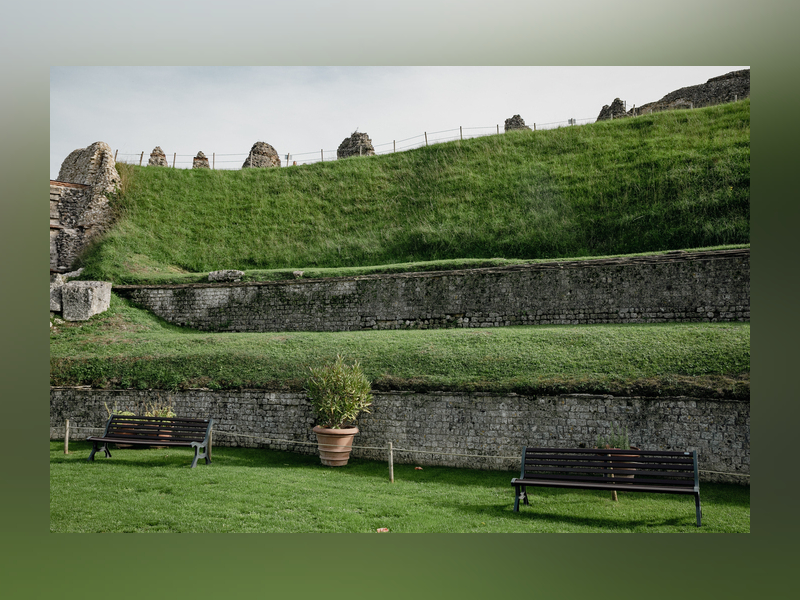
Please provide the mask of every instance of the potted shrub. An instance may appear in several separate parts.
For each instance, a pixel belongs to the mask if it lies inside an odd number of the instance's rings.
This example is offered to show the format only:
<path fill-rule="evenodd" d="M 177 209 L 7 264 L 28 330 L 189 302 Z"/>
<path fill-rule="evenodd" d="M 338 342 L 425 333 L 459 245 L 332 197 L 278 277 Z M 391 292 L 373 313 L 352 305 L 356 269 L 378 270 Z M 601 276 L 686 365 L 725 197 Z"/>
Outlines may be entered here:
<path fill-rule="evenodd" d="M 361 412 L 368 412 L 372 402 L 371 385 L 357 360 L 351 365 L 346 365 L 339 354 L 333 363 L 310 369 L 310 376 L 306 382 L 305 391 L 312 407 L 317 423 L 313 430 L 317 437 L 322 464 L 329 466 L 342 466 L 347 464 L 352 446 L 353 437 L 359 432 L 354 422 Z"/>
<path fill-rule="evenodd" d="M 108 419 L 115 415 L 126 416 L 135 416 L 135 413 L 125 410 L 119 409 L 118 404 L 115 400 L 113 408 L 109 408 L 108 404 L 104 401 L 104 405 L 108 415 Z M 136 447 L 130 444 L 124 444 L 118 443 L 114 446 L 119 449 L 131 449 Z"/>
<path fill-rule="evenodd" d="M 630 445 L 627 428 L 623 427 L 617 430 L 616 426 L 612 423 L 611 433 L 606 436 L 598 436 L 595 446 L 599 449 L 618 449 L 623 450 L 627 449 L 636 450 L 640 449 Z M 608 467 L 612 470 L 615 469 L 620 472 L 617 476 L 627 478 L 633 478 L 635 469 L 633 466 L 636 463 L 618 462 L 614 462 L 615 467 Z M 618 500 L 616 491 L 612 491 L 612 501 Z M 626 455 L 616 454 L 614 456 L 635 458 L 635 455 Z M 631 468 L 625 468 L 621 465 L 632 465 Z M 611 474 L 612 479 L 616 474 Z"/>
<path fill-rule="evenodd" d="M 172 418 L 176 416 L 171 401 L 164 402 L 159 398 L 158 400 L 145 403 L 143 416 L 150 417 Z M 158 433 L 158 437 L 162 437 L 167 438 L 172 436 L 168 433 Z M 161 449 L 165 449 L 169 447 L 165 446 L 152 446 L 152 448 Z"/>

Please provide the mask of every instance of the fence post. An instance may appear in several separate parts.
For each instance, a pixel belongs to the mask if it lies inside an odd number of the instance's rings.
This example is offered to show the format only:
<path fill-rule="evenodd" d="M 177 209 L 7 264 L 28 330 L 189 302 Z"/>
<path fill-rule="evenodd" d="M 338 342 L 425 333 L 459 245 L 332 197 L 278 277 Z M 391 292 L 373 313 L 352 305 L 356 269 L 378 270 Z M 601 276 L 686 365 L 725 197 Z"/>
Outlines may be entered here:
<path fill-rule="evenodd" d="M 424 132 L 425 138 L 425 143 L 427 147 L 428 145 L 427 132 Z"/>
<path fill-rule="evenodd" d="M 463 142 L 463 131 L 462 126 L 459 127 L 460 131 L 460 138 Z"/>
<path fill-rule="evenodd" d="M 321 149 L 321 162 L 324 162 L 324 158 L 323 149 Z"/>
<path fill-rule="evenodd" d="M 119 149 L 115 150 L 115 152 L 114 159 L 116 163 L 117 160 L 117 156 L 118 150 Z"/>
<path fill-rule="evenodd" d="M 142 151 L 140 156 L 140 160 L 139 165 L 140 166 L 142 165 L 143 155 L 143 151 Z"/>
<path fill-rule="evenodd" d="M 394 483 L 393 462 L 393 452 L 392 443 L 390 440 L 388 444 L 389 470 L 390 482 Z"/>
<path fill-rule="evenodd" d="M 66 419 L 65 429 L 64 450 L 64 454 L 69 454 L 68 448 L 69 438 L 69 432 L 70 426 L 69 419 Z"/>
<path fill-rule="evenodd" d="M 215 153 L 212 153 L 212 170 L 215 169 Z"/>
<path fill-rule="evenodd" d="M 497 134 L 499 134 L 499 124 L 497 124 Z"/>
<path fill-rule="evenodd" d="M 396 140 L 393 140 L 393 152 L 396 152 Z"/>
<path fill-rule="evenodd" d="M 172 167 L 175 168 L 176 154 L 176 153 L 175 151 L 173 158 L 173 163 Z"/>
<path fill-rule="evenodd" d="M 536 131 L 536 124 L 534 121 L 533 126 L 533 130 Z"/>

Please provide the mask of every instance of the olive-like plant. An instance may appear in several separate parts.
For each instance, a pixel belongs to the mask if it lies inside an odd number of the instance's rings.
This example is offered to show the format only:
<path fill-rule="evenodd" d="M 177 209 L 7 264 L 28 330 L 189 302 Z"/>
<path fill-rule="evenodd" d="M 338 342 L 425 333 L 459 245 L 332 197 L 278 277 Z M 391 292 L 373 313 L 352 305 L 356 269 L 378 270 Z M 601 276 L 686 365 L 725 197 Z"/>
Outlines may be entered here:
<path fill-rule="evenodd" d="M 305 385 L 305 390 L 320 427 L 332 429 L 341 429 L 352 425 L 361 412 L 370 412 L 369 407 L 372 403 L 371 385 L 357 360 L 351 365 L 345 364 L 342 356 L 338 355 L 333 363 L 314 368 L 309 368 L 311 374 Z"/>

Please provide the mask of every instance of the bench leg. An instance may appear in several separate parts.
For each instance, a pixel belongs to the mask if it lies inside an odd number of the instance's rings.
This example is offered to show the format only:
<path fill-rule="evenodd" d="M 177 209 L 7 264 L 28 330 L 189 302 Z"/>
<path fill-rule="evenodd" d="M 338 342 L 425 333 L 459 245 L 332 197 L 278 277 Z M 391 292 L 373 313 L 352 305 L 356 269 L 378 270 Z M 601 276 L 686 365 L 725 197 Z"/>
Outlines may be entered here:
<path fill-rule="evenodd" d="M 199 443 L 193 443 L 192 446 L 194 448 L 195 454 L 190 468 L 194 468 L 200 458 L 204 458 L 207 465 L 211 463 L 209 456 L 209 449 L 207 446 L 204 453 L 200 451 L 201 447 Z"/>
<path fill-rule="evenodd" d="M 98 442 L 93 440 L 93 447 L 89 457 L 87 458 L 90 462 L 94 461 L 94 457 L 95 453 L 99 451 Z M 108 444 L 104 442 L 102 449 L 104 452 L 106 457 L 110 458 L 111 454 L 108 448 Z"/>
<path fill-rule="evenodd" d="M 701 520 L 702 512 L 699 493 L 695 497 L 696 509 L 696 513 L 697 527 L 701 527 Z"/>
<path fill-rule="evenodd" d="M 523 501 L 524 505 L 529 505 L 525 486 L 515 485 L 515 498 L 514 511 L 517 512 L 519 511 L 519 502 L 521 498 Z"/>

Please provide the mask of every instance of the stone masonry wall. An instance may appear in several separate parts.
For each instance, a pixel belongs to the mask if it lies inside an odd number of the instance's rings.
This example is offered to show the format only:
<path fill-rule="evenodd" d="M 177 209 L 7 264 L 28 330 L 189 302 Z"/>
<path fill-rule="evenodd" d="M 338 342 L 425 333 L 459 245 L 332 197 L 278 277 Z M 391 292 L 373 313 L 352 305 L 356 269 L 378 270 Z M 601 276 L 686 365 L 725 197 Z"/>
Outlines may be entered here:
<path fill-rule="evenodd" d="M 66 183 L 50 180 L 50 269 L 66 271 L 79 255 L 85 244 L 86 229 L 81 223 L 81 218 L 91 200 L 91 187 L 87 185 Z"/>
<path fill-rule="evenodd" d="M 521 450 L 524 445 L 544 447 L 591 447 L 598 436 L 608 434 L 612 426 L 626 426 L 632 444 L 646 450 L 697 450 L 702 480 L 749 483 L 750 461 L 750 402 L 680 397 L 664 398 L 619 397 L 595 395 L 523 396 L 517 394 L 376 392 L 371 412 L 359 418 L 360 433 L 356 438 L 353 456 L 383 461 L 387 459 L 387 443 L 392 441 L 395 461 L 403 464 L 440 465 L 481 469 L 518 470 Z M 71 439 L 82 439 L 97 432 L 85 428 L 102 428 L 107 420 L 106 405 L 140 413 L 146 401 L 171 401 L 178 416 L 214 418 L 214 446 L 262 447 L 315 455 L 317 451 L 310 405 L 302 393 L 281 393 L 259 390 L 214 391 L 192 390 L 173 392 L 154 390 L 94 390 L 87 388 L 50 388 L 50 439 L 63 439 L 65 419 L 70 418 Z M 426 451 L 431 453 L 409 453 L 402 450 Z"/>
<path fill-rule="evenodd" d="M 745 249 L 578 261 L 555 262 L 497 268 L 320 279 L 303 279 L 275 282 L 171 285 L 161 286 L 114 286 L 114 291 L 172 323 L 203 330 L 230 331 L 335 331 L 525 325 L 715 321 L 746 321 L 750 319 L 750 250 Z"/>

